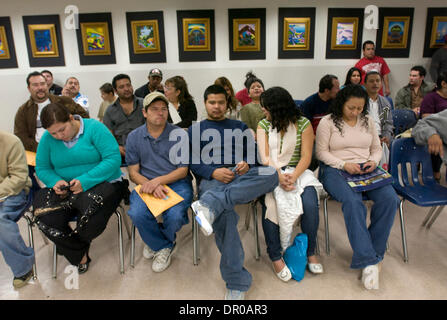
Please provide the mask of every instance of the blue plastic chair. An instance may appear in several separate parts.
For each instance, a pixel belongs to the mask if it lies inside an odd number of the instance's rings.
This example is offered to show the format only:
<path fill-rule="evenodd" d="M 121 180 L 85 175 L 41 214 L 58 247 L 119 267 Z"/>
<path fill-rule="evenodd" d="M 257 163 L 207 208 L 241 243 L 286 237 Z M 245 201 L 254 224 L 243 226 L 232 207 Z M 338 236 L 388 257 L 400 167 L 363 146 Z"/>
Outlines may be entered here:
<path fill-rule="evenodd" d="M 410 109 L 395 109 L 391 111 L 392 115 L 393 122 L 394 128 L 394 134 L 397 135 L 415 126 L 418 120 L 417 121 L 416 114 Z"/>
<path fill-rule="evenodd" d="M 27 198 L 27 202 L 24 208 L 19 216 L 15 220 L 15 222 L 17 222 L 23 217 L 27 221 L 29 246 L 34 249 L 34 241 L 33 232 L 32 228 L 33 224 L 32 218 L 30 216 L 26 215 L 27 211 L 28 213 L 32 205 L 34 193 L 32 188 L 30 188 Z M 34 261 L 33 268 L 33 280 L 37 279 L 37 275 L 36 264 Z"/>
<path fill-rule="evenodd" d="M 302 107 L 301 106 L 304 101 L 305 100 L 294 100 L 295 103 L 298 109 L 302 111 Z"/>
<path fill-rule="evenodd" d="M 440 185 L 434 180 L 430 154 L 426 146 L 417 146 L 413 138 L 402 138 L 393 140 L 390 152 L 390 172 L 394 179 L 393 186 L 398 194 L 402 197 L 399 208 L 400 219 L 402 235 L 402 241 L 404 256 L 404 261 L 408 263 L 408 254 L 407 250 L 403 204 L 405 199 L 419 206 L 426 207 L 433 207 L 424 220 L 423 224 L 424 226 L 438 206 L 439 214 L 442 210 L 443 206 L 447 204 L 447 188 Z M 419 167 L 422 171 L 422 184 L 419 178 Z M 410 169 L 406 168 L 409 163 Z M 435 216 L 431 223 L 434 223 Z"/>

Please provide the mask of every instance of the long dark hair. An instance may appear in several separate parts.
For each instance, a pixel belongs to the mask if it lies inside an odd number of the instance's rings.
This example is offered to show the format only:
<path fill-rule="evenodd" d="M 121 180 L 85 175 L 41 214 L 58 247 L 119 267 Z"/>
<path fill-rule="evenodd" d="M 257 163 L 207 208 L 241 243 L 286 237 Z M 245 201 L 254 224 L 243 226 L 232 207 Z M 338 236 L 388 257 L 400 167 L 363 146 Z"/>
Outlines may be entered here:
<path fill-rule="evenodd" d="M 261 106 L 270 112 L 271 118 L 272 128 L 278 131 L 285 131 L 288 127 L 290 123 L 295 124 L 302 115 L 300 111 L 297 107 L 292 97 L 289 92 L 285 89 L 281 87 L 272 87 L 265 91 L 261 94 L 260 99 Z"/>
<path fill-rule="evenodd" d="M 348 70 L 348 71 L 344 85 L 346 86 L 347 85 L 352 84 L 351 81 L 352 74 L 356 71 L 358 72 L 360 76 L 360 81 L 361 79 L 361 70 L 355 67 L 353 67 Z"/>
<path fill-rule="evenodd" d="M 176 90 L 180 90 L 180 93 L 178 97 L 180 104 L 182 104 L 189 100 L 193 101 L 193 98 L 190 93 L 189 93 L 187 84 L 185 80 L 182 76 L 175 76 L 166 80 L 165 83 L 170 83 L 174 86 Z"/>
<path fill-rule="evenodd" d="M 368 120 L 366 116 L 368 113 L 368 95 L 364 89 L 359 85 L 353 85 L 351 84 L 346 86 L 341 90 L 337 93 L 336 97 L 330 107 L 329 112 L 331 113 L 331 117 L 336 127 L 340 132 L 341 135 L 343 135 L 343 108 L 345 104 L 349 99 L 353 97 L 358 98 L 363 98 L 365 102 L 363 110 L 360 116 L 361 121 L 363 126 L 368 130 Z"/>

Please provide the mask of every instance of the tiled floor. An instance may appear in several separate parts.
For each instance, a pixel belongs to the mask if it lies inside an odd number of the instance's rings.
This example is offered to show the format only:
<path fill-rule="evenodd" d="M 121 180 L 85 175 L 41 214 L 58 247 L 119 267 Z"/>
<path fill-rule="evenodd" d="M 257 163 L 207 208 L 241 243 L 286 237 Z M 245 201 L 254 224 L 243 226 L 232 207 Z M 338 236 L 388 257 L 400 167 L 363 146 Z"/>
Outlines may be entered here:
<path fill-rule="evenodd" d="M 315 276 L 307 272 L 303 280 L 299 282 L 293 280 L 287 283 L 281 282 L 274 274 L 267 255 L 262 229 L 259 221 L 261 249 L 261 257 L 259 261 L 255 260 L 253 226 L 246 230 L 244 224 L 247 206 L 238 206 L 237 210 L 240 214 L 239 228 L 245 251 L 245 266 L 253 276 L 253 283 L 245 299 L 262 300 L 287 299 L 426 299 L 447 299 L 447 213 L 442 213 L 430 230 L 422 229 L 420 225 L 428 209 L 417 207 L 409 203 L 405 203 L 409 263 L 403 263 L 400 223 L 397 214 L 389 241 L 390 249 L 385 258 L 380 276 L 380 291 L 366 291 L 358 278 L 360 272 L 349 268 L 352 251 L 348 241 L 339 202 L 329 201 L 329 212 L 331 237 L 331 253 L 328 257 L 325 252 L 324 237 L 323 210 L 320 208 L 320 223 L 319 238 L 321 254 L 320 258 L 325 270 L 324 274 Z M 89 299 L 164 299 L 189 299 L 194 300 L 223 299 L 225 292 L 225 285 L 219 273 L 219 254 L 214 241 L 214 236 L 206 237 L 200 232 L 201 261 L 197 267 L 192 264 L 192 242 L 191 223 L 183 227 L 178 236 L 178 249 L 172 260 L 171 266 L 162 273 L 156 274 L 151 270 L 151 262 L 142 257 L 143 242 L 137 233 L 135 269 L 130 267 L 130 241 L 124 229 L 125 274 L 119 274 L 119 260 L 117 222 L 116 216 L 112 216 L 105 232 L 92 243 L 90 254 L 92 262 L 87 273 L 79 276 L 78 289 L 69 289 L 74 283 L 71 279 L 71 273 L 63 273 L 69 262 L 59 255 L 57 279 L 52 279 L 52 245 L 45 245 L 38 231 L 34 228 L 37 263 L 38 279 L 16 291 L 12 286 L 12 273 L 2 258 L 0 264 L 0 299 L 59 299 L 66 300 Z M 26 222 L 22 219 L 19 223 L 22 234 L 26 240 Z"/>

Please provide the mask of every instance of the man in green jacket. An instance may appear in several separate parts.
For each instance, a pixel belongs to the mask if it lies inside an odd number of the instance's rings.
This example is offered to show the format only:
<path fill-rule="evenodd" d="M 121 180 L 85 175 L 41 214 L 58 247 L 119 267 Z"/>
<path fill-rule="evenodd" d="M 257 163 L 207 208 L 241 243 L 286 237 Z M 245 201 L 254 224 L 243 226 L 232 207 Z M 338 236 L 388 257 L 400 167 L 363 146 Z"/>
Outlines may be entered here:
<path fill-rule="evenodd" d="M 412 109 L 415 113 L 417 118 L 419 118 L 420 106 L 425 95 L 433 90 L 434 84 L 429 82 L 425 82 L 424 80 L 426 73 L 425 67 L 420 66 L 415 66 L 411 68 L 409 79 L 409 84 L 399 90 L 396 96 L 395 101 L 395 109 Z"/>

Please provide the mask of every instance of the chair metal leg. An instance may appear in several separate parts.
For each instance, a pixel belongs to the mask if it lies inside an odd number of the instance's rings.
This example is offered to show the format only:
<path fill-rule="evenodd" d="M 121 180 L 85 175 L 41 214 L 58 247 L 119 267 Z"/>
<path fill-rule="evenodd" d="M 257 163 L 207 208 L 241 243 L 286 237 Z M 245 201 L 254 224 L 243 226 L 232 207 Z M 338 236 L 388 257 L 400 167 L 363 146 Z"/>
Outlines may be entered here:
<path fill-rule="evenodd" d="M 436 212 L 434 213 L 433 217 L 429 223 L 428 222 L 427 229 L 429 229 L 430 228 L 437 218 L 444 208 L 444 206 L 440 206 Z"/>
<path fill-rule="evenodd" d="M 407 263 L 408 263 L 408 259 L 407 244 L 406 239 L 405 222 L 404 218 L 403 205 L 404 200 L 403 198 L 400 202 L 399 209 L 400 220 L 402 237 L 402 242 L 404 258 L 404 262 Z"/>
<path fill-rule="evenodd" d="M 421 226 L 425 227 L 428 221 L 429 221 L 432 216 L 434 212 L 438 207 L 436 206 L 432 206 L 434 207 L 431 207 L 428 213 L 424 219 Z"/>
<path fill-rule="evenodd" d="M 252 204 L 253 214 L 254 230 L 255 250 L 255 259 L 258 260 L 260 259 L 260 251 L 258 223 L 258 218 L 257 205 L 257 201 L 254 201 Z"/>
<path fill-rule="evenodd" d="M 193 263 L 196 267 L 198 265 L 200 258 L 199 240 L 198 225 L 193 212 L 192 217 L 192 225 L 193 245 Z"/>
<path fill-rule="evenodd" d="M 135 252 L 135 236 L 136 228 L 134 224 L 132 224 L 131 235 L 131 246 L 130 261 L 130 265 L 133 269 L 134 268 Z"/>
<path fill-rule="evenodd" d="M 122 224 L 122 216 L 119 210 L 115 210 L 115 214 L 117 215 L 118 220 L 118 224 L 119 242 L 119 246 L 120 266 L 120 273 L 123 274 L 124 274 L 124 260 L 123 243 Z"/>
<path fill-rule="evenodd" d="M 245 226 L 247 231 L 249 229 L 251 214 L 251 210 L 249 209 L 252 209 L 254 204 L 254 203 L 252 200 L 249 204 L 249 206 L 245 220 Z"/>
<path fill-rule="evenodd" d="M 57 251 L 56 244 L 53 243 L 53 278 L 56 279 L 57 277 Z"/>
<path fill-rule="evenodd" d="M 120 208 L 122 211 L 122 220 L 125 227 L 127 233 L 128 239 L 131 239 L 131 230 L 128 221 L 129 218 L 127 214 L 125 214 L 125 210 L 124 207 L 120 206 L 117 208 Z"/>
<path fill-rule="evenodd" d="M 324 200 L 324 219 L 325 231 L 326 249 L 326 253 L 329 257 L 330 253 L 330 245 L 329 234 L 328 215 L 327 205 L 328 197 L 325 197 Z"/>
<path fill-rule="evenodd" d="M 25 218 L 27 222 L 28 230 L 28 235 L 29 245 L 34 251 L 34 240 L 32 226 L 32 222 L 30 218 L 28 216 L 24 215 Z M 33 267 L 33 280 L 36 280 L 37 278 L 37 272 L 36 263 L 34 260 Z"/>

